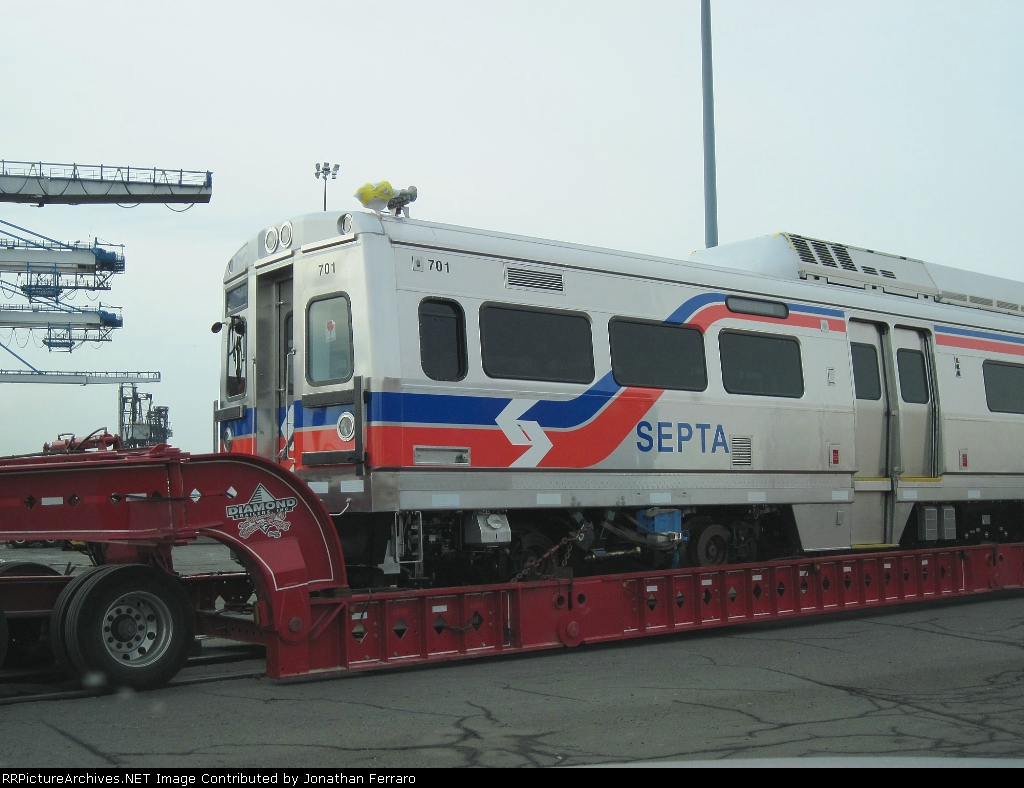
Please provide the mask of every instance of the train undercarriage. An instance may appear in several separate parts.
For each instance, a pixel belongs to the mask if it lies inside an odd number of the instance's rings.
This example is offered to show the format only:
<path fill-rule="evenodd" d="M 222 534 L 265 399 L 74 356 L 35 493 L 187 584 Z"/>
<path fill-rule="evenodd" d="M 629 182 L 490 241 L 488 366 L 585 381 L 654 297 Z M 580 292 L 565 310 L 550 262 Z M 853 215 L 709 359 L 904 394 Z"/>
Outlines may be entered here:
<path fill-rule="evenodd" d="M 349 578 L 354 586 L 428 588 L 573 576 L 577 577 L 777 560 L 805 555 L 791 507 L 774 505 L 673 508 L 653 507 L 641 510 L 601 509 L 354 514 L 335 520 L 348 561 Z M 1024 505 L 1020 502 L 961 502 L 914 507 L 897 544 L 872 546 L 874 550 L 898 548 L 913 549 L 1024 541 Z M 927 538 L 923 524 L 931 512 L 952 510 L 957 538 Z M 851 550 L 826 550 L 814 555 L 849 555 Z"/>

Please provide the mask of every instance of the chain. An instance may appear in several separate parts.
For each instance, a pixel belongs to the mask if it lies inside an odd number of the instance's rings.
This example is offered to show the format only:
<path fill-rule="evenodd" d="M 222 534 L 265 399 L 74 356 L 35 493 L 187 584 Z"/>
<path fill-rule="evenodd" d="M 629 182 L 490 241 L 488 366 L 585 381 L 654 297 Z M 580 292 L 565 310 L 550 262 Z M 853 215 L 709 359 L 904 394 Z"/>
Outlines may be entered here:
<path fill-rule="evenodd" d="M 569 534 L 538 558 L 526 563 L 523 568 L 510 582 L 515 583 L 519 582 L 531 571 L 540 565 L 562 547 L 568 545 L 569 549 L 566 551 L 565 558 L 561 565 L 565 566 L 571 553 L 572 544 L 578 541 L 587 526 L 586 522 L 579 529 Z"/>

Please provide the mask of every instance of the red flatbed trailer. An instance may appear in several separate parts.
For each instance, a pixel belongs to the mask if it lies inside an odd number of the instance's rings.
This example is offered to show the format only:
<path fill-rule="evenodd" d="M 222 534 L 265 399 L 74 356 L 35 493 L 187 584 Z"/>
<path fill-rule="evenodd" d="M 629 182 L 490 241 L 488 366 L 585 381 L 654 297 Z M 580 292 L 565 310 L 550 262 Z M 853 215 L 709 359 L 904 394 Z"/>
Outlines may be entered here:
<path fill-rule="evenodd" d="M 400 589 L 354 593 L 348 588 L 341 545 L 333 521 L 318 497 L 297 477 L 274 463 L 255 457 L 229 454 L 189 455 L 163 445 L 147 451 L 109 451 L 0 459 L 0 540 L 53 539 L 103 543 L 106 565 L 74 577 L 0 575 L 0 651 L 5 650 L 5 619 L 50 617 L 50 644 L 59 663 L 79 673 L 101 672 L 109 683 L 143 687 L 164 683 L 182 666 L 194 632 L 266 646 L 268 676 L 276 679 L 513 653 L 932 600 L 1024 587 L 1024 544 L 989 544 L 772 561 L 768 562 L 422 590 Z M 233 549 L 248 572 L 177 577 L 173 573 L 170 547 L 210 536 Z"/>

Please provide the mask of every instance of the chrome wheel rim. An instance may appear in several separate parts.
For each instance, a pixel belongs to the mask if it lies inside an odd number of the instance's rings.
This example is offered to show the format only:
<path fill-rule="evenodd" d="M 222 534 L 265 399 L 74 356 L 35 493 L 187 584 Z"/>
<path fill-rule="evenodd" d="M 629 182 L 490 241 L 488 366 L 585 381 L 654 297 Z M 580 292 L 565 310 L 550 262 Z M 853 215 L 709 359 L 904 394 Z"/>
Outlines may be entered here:
<path fill-rule="evenodd" d="M 134 592 L 121 596 L 109 606 L 102 619 L 102 632 L 103 642 L 108 654 L 117 662 L 133 667 L 143 667 L 158 661 L 168 650 L 173 635 L 173 621 L 170 609 L 160 598 L 147 592 Z"/>

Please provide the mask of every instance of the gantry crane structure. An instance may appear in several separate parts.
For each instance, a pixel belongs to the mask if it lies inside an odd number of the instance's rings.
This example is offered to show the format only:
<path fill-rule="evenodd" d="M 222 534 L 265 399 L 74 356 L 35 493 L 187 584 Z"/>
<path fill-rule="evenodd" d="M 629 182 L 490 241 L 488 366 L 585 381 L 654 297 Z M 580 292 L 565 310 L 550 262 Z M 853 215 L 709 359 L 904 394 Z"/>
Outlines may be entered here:
<path fill-rule="evenodd" d="M 65 243 L 0 219 L 0 294 L 9 300 L 25 298 L 25 302 L 0 305 L 0 329 L 42 331 L 42 345 L 50 351 L 72 351 L 86 342 L 109 342 L 114 330 L 124 326 L 120 308 L 99 303 L 95 308 L 78 306 L 68 302 L 78 292 L 93 293 L 110 290 L 112 277 L 125 271 L 123 247 L 100 242 L 98 238 L 89 243 Z M 0 160 L 0 202 L 25 203 L 42 207 L 49 204 L 130 204 L 148 203 L 185 204 L 208 203 L 212 194 L 212 176 L 210 172 L 114 166 Z M 79 384 L 159 382 L 159 372 L 47 372 L 38 370 L 5 343 L 0 345 L 28 368 L 21 370 L 0 370 L 0 382 L 65 383 Z"/>

